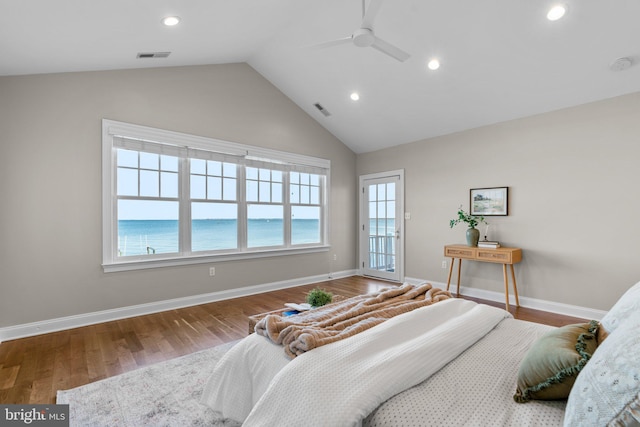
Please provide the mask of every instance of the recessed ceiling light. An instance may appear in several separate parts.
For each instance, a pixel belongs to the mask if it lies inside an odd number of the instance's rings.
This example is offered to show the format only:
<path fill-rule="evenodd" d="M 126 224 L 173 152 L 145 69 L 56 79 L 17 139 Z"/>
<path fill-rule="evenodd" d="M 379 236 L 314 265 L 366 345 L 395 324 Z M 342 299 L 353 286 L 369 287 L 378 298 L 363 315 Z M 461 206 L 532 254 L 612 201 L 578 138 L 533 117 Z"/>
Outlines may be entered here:
<path fill-rule="evenodd" d="M 430 70 L 436 70 L 440 67 L 440 63 L 439 60 L 435 59 L 433 59 L 429 61 L 427 65 Z"/>
<path fill-rule="evenodd" d="M 549 10 L 547 14 L 547 19 L 551 21 L 555 21 L 558 20 L 564 16 L 568 8 L 564 5 L 556 5 Z"/>
<path fill-rule="evenodd" d="M 173 26 L 177 25 L 180 21 L 180 17 L 176 16 L 169 16 L 162 19 L 162 23 L 166 26 Z"/>
<path fill-rule="evenodd" d="M 350 98 L 354 101 L 358 101 L 360 98 L 359 94 L 357 92 L 353 92 L 352 94 L 351 92 Z"/>

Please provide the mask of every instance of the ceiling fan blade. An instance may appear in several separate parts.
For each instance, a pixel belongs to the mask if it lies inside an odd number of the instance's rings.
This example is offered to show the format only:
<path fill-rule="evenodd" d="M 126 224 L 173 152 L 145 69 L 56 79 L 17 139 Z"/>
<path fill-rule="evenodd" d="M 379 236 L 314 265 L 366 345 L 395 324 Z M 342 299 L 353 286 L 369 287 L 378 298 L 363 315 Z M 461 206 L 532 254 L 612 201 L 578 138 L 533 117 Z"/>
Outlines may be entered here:
<path fill-rule="evenodd" d="M 361 26 L 361 28 L 365 28 L 372 29 L 375 18 L 380 9 L 383 0 L 371 0 L 365 14 L 364 14 Z"/>
<path fill-rule="evenodd" d="M 411 55 L 407 53 L 395 46 L 377 37 L 376 36 L 374 43 L 370 46 L 388 55 L 401 62 L 403 62 L 408 59 Z"/>
<path fill-rule="evenodd" d="M 334 40 L 322 43 L 311 46 L 311 48 L 316 49 L 320 49 L 335 46 L 344 44 L 351 43 L 352 39 L 352 36 Z"/>

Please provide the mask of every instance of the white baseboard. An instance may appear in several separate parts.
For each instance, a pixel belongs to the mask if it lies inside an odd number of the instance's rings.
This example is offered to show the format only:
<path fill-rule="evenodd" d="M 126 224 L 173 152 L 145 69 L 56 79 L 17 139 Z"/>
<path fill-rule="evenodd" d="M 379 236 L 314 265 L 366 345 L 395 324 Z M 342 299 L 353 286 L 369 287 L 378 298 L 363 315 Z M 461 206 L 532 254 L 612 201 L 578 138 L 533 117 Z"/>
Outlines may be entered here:
<path fill-rule="evenodd" d="M 310 284 L 332 279 L 342 278 L 360 274 L 359 270 L 347 270 L 327 275 L 320 275 L 263 284 L 156 302 L 59 318 L 0 328 L 0 344 L 4 341 L 75 328 L 105 322 L 181 308 L 203 304 L 282 289 Z M 520 296 L 520 306 L 580 318 L 600 320 L 606 313 L 606 311 Z M 504 293 L 462 286 L 461 293 L 469 296 L 499 302 L 504 302 Z M 405 277 L 405 282 L 416 284 L 427 282 L 442 288 L 446 288 L 446 283 L 415 278 Z M 510 304 L 515 305 L 515 298 L 510 294 Z"/>
<path fill-rule="evenodd" d="M 559 314 L 574 317 L 592 320 L 601 320 L 606 313 L 606 311 L 583 307 L 539 299 L 519 296 L 520 306 Z M 504 293 L 497 292 L 480 289 L 461 286 L 460 293 L 470 297 L 483 299 L 498 302 L 505 302 Z M 446 290 L 446 283 L 406 277 L 404 281 L 415 284 L 427 282 Z M 510 294 L 509 305 L 515 305 L 515 297 Z M 450 290 L 455 291 L 453 285 Z"/>
<path fill-rule="evenodd" d="M 357 270 L 347 270 L 329 274 L 312 276 L 265 284 L 251 286 L 168 300 L 131 306 L 108 310 L 65 317 L 0 328 L 0 344 L 4 341 L 64 330 L 100 323 L 197 305 L 277 290 L 320 282 L 328 280 L 349 277 L 357 274 Z"/>

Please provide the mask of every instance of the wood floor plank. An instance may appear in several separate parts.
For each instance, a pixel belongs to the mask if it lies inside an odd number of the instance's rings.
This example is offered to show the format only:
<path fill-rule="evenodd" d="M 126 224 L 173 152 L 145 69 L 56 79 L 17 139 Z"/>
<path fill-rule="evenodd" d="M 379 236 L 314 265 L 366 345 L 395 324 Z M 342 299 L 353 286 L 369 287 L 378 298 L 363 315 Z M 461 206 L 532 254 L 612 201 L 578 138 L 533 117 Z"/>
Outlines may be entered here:
<path fill-rule="evenodd" d="M 54 390 L 60 389 L 71 388 L 72 386 L 70 380 L 72 375 L 71 368 L 71 344 L 70 335 L 73 330 L 55 333 L 57 338 L 54 342 L 55 347 L 54 352 L 53 368 L 52 385 Z"/>
<path fill-rule="evenodd" d="M 53 377 L 55 361 L 55 353 L 53 350 L 54 342 L 56 338 L 57 334 L 46 334 L 38 337 L 34 350 L 39 348 L 35 371 L 35 379 L 33 380 L 30 401 L 41 401 L 48 398 L 54 390 L 53 381 Z"/>
<path fill-rule="evenodd" d="M 16 380 L 16 384 L 27 384 L 31 382 L 36 379 L 37 364 L 38 358 L 38 354 L 35 350 L 33 343 L 28 343 L 25 348 L 25 354 L 20 358 L 19 371 Z"/>
<path fill-rule="evenodd" d="M 0 403 L 55 403 L 56 390 L 72 388 L 221 344 L 241 339 L 247 335 L 248 316 L 281 308 L 284 302 L 303 302 L 307 293 L 317 286 L 334 294 L 349 297 L 375 291 L 394 285 L 390 282 L 359 276 L 353 276 L 259 294 L 110 322 L 0 343 Z M 513 306 L 510 311 L 516 318 L 556 326 L 585 321 L 580 319 Z M 502 308 L 503 304 L 486 301 L 477 301 Z"/>
<path fill-rule="evenodd" d="M 15 385 L 19 370 L 20 370 L 20 366 L 13 366 L 9 367 L 4 367 L 0 369 L 0 390 L 4 390 L 12 388 Z"/>
<path fill-rule="evenodd" d="M 93 382 L 107 377 L 106 371 L 102 362 L 102 354 L 99 343 L 96 326 L 92 325 L 84 328 L 79 328 L 85 338 L 85 348 L 86 354 L 84 355 L 87 365 L 88 382 Z"/>
<path fill-rule="evenodd" d="M 52 377 L 43 377 L 33 381 L 31 391 L 29 398 L 30 401 L 39 401 L 48 400 L 54 390 L 53 384 Z"/>

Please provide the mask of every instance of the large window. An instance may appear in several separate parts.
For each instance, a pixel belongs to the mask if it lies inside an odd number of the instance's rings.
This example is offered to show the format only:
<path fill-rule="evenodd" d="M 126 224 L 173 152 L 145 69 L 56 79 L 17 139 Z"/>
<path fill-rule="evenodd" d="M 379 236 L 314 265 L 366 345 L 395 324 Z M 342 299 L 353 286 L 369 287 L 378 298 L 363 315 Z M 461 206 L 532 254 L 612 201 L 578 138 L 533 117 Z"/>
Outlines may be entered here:
<path fill-rule="evenodd" d="M 330 164 L 327 160 L 111 121 L 103 119 L 103 264 L 106 271 L 112 271 L 168 265 L 322 250 L 327 248 L 328 177 Z"/>

